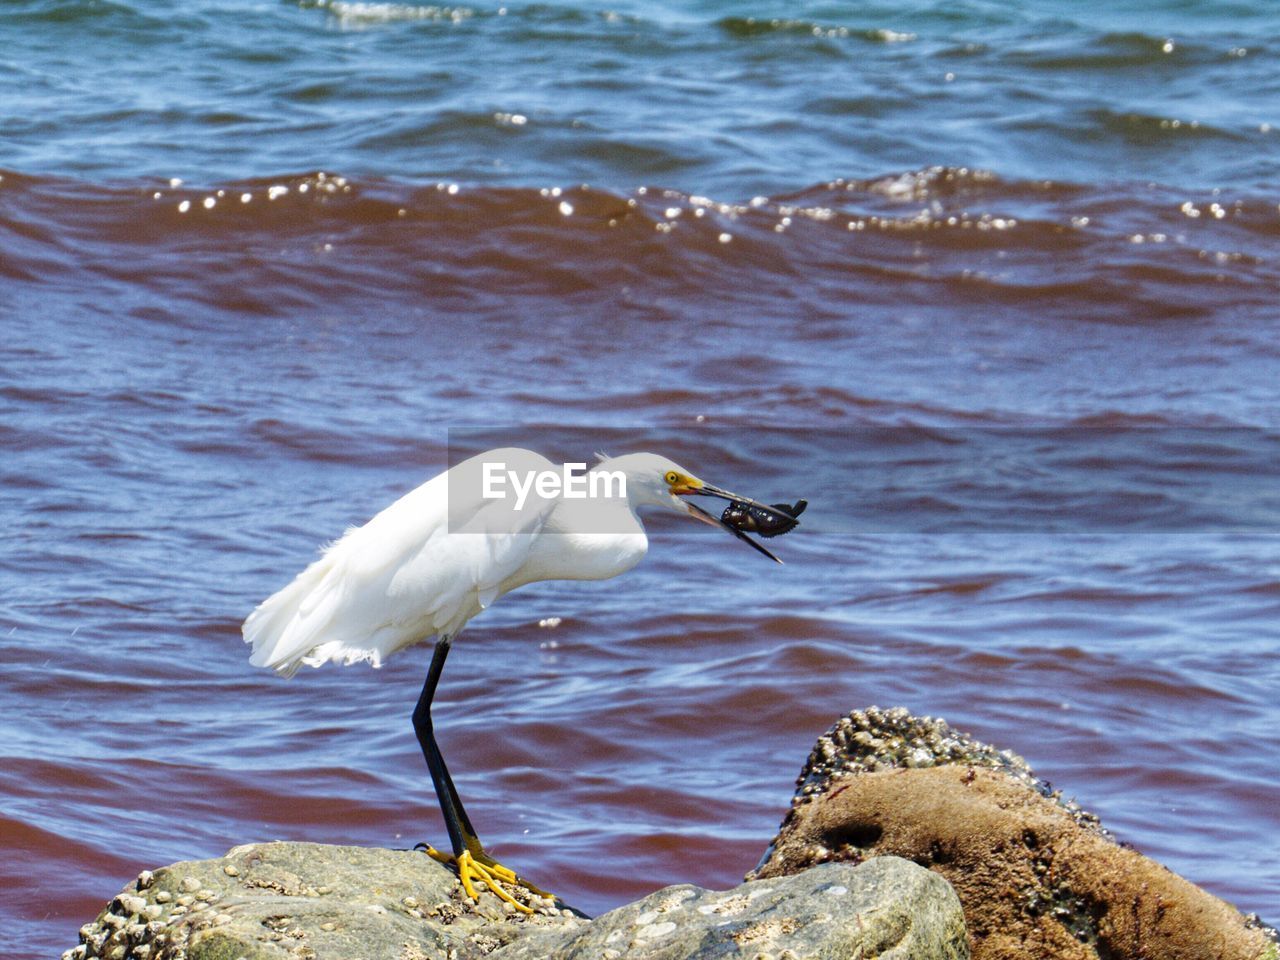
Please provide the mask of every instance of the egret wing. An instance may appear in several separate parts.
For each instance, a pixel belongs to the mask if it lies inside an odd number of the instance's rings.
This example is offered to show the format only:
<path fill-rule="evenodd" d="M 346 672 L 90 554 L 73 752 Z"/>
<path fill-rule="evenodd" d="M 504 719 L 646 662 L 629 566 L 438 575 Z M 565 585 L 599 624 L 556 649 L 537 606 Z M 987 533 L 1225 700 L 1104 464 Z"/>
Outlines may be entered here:
<path fill-rule="evenodd" d="M 303 663 L 316 666 L 329 661 L 380 663 L 389 653 L 437 634 L 455 635 L 469 620 L 497 598 L 502 584 L 525 562 L 557 500 L 530 495 L 517 511 L 510 501 L 485 497 L 478 479 L 484 461 L 516 462 L 523 469 L 555 469 L 549 461 L 529 451 L 500 449 L 468 460 L 404 495 L 361 527 L 351 529 L 292 582 L 257 608 L 244 624 L 244 638 L 254 646 L 251 662 L 291 675 Z"/>

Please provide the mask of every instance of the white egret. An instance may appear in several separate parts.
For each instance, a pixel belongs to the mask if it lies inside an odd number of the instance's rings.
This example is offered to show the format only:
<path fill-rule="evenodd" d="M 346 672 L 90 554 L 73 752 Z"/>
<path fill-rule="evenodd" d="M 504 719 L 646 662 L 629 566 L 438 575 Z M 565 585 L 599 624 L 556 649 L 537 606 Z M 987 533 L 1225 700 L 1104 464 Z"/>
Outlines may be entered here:
<path fill-rule="evenodd" d="M 545 480 L 568 473 L 533 451 L 509 448 L 484 453 L 447 470 L 397 500 L 362 526 L 350 529 L 289 584 L 258 606 L 243 624 L 243 639 L 252 645 L 251 663 L 291 676 L 300 666 L 367 661 L 376 666 L 391 653 L 435 636 L 434 653 L 412 720 L 439 801 L 452 848 L 452 858 L 428 847 L 430 855 L 455 866 L 467 895 L 476 898 L 474 879 L 483 882 L 503 899 L 527 911 L 502 885 L 538 890 L 486 854 L 463 807 L 434 736 L 429 709 L 452 641 L 470 620 L 515 587 L 542 580 L 598 580 L 618 576 L 635 566 L 647 552 L 647 539 L 636 511 L 648 507 L 675 511 L 729 530 L 775 560 L 772 554 L 738 530 L 690 502 L 692 496 L 709 496 L 771 509 L 707 483 L 667 458 L 643 452 L 600 461 L 580 479 L 586 495 L 575 496 L 571 485 Z"/>

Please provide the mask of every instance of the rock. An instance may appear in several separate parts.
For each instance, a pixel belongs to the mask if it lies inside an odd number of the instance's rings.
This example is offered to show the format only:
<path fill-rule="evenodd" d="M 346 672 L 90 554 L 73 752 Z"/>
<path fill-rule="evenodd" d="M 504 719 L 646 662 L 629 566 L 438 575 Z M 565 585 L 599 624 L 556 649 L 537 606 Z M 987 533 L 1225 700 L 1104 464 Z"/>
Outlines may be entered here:
<path fill-rule="evenodd" d="M 804 958 L 878 957 L 882 960 L 965 960 L 969 955 L 961 909 L 954 891 L 936 875 L 900 858 L 884 857 L 860 865 L 828 864 L 792 876 L 747 883 L 726 892 L 712 892 L 688 885 L 669 887 L 607 914 L 580 929 L 564 931 L 534 931 L 494 953 L 490 960 L 683 960 L 687 958 L 800 960 Z"/>
<path fill-rule="evenodd" d="M 575 928 L 586 921 L 554 915 L 507 915 L 494 895 L 483 894 L 478 904 L 462 897 L 455 874 L 423 853 L 301 843 L 263 843 L 234 848 L 224 858 L 178 863 L 143 875 L 112 901 L 97 919 L 81 929 L 81 944 L 63 957 L 165 960 L 303 960 L 309 958 L 388 960 L 469 959 L 484 956 L 534 927 Z"/>
<path fill-rule="evenodd" d="M 552 912 L 512 915 L 488 892 L 476 904 L 462 896 L 453 872 L 421 853 L 299 843 L 265 843 L 234 848 L 224 858 L 179 863 L 142 875 L 81 930 L 81 944 L 63 955 L 74 960 L 102 957 L 123 960 L 440 960 L 576 958 L 615 960 L 710 957 L 792 960 L 808 957 L 880 956 L 888 960 L 963 960 L 968 957 L 961 904 L 942 878 L 903 860 L 887 857 L 865 865 L 831 864 L 779 879 L 748 884 L 717 894 L 689 886 L 668 888 L 592 922 Z"/>
<path fill-rule="evenodd" d="M 874 862 L 873 857 L 902 856 L 947 877 L 961 899 L 975 960 L 1083 960 L 1157 958 L 1164 960 L 1276 960 L 1274 932 L 1157 863 L 1115 842 L 1094 818 L 1035 778 L 1024 760 L 951 730 L 944 721 L 913 717 L 904 710 L 870 710 L 845 718 L 820 739 L 800 778 L 793 806 L 766 857 L 750 876 L 763 879 L 787 876 L 822 862 Z"/>

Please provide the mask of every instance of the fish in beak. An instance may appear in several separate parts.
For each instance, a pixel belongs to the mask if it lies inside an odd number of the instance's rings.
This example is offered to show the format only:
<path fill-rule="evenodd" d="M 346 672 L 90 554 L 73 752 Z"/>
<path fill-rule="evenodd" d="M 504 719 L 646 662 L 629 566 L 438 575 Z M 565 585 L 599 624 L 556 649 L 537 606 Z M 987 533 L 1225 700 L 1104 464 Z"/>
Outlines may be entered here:
<path fill-rule="evenodd" d="M 808 504 L 802 499 L 792 506 L 786 504 L 766 505 L 704 482 L 697 486 L 691 484 L 680 492 L 688 496 L 706 496 L 729 501 L 729 505 L 719 517 L 703 509 L 690 500 L 685 501 L 686 509 L 695 519 L 726 530 L 775 562 L 783 563 L 778 557 L 765 547 L 747 535 L 746 530 L 767 538 L 787 533 L 798 525 L 798 517 Z"/>

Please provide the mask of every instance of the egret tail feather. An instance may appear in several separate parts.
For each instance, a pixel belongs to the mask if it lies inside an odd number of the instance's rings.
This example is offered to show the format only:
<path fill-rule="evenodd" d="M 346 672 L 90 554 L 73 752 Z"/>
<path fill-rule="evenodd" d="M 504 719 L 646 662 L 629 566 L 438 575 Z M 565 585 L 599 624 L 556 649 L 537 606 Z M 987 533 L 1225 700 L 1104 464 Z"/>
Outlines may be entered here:
<path fill-rule="evenodd" d="M 336 559 L 330 554 L 313 562 L 289 584 L 260 604 L 246 620 L 242 629 L 243 639 L 254 647 L 249 661 L 255 666 L 270 667 L 285 676 L 292 676 L 318 647 L 332 645 L 323 643 L 323 632 L 330 626 L 342 599 L 342 577 L 336 573 Z"/>

